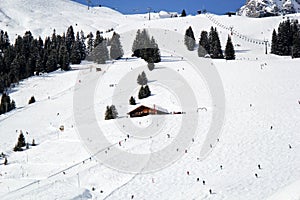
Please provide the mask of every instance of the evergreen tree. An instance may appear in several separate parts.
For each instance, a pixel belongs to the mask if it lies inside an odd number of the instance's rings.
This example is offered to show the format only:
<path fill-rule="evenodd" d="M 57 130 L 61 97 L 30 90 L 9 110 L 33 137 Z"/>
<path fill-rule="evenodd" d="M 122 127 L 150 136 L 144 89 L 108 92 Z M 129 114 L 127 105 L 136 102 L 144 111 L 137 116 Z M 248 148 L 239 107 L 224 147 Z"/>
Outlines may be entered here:
<path fill-rule="evenodd" d="M 82 59 L 82 46 L 81 41 L 79 37 L 79 32 L 77 32 L 76 39 L 76 40 L 73 44 L 72 46 L 70 58 L 70 62 L 73 64 L 80 64 Z"/>
<path fill-rule="evenodd" d="M 144 71 L 142 73 L 138 75 L 137 82 L 139 85 L 146 85 L 148 82 L 148 80 Z"/>
<path fill-rule="evenodd" d="M 2 93 L 0 108 L 0 114 L 2 114 L 10 111 L 14 109 L 15 109 L 16 106 L 14 100 L 11 100 L 9 95 L 5 94 L 7 93 Z"/>
<path fill-rule="evenodd" d="M 132 95 L 129 101 L 129 104 L 132 105 L 136 105 L 136 102 L 134 97 Z"/>
<path fill-rule="evenodd" d="M 96 37 L 94 41 L 94 48 L 95 48 L 100 44 L 102 43 L 104 39 L 101 35 L 99 30 L 97 30 L 96 33 Z"/>
<path fill-rule="evenodd" d="M 31 145 L 33 146 L 36 146 L 35 140 L 33 138 L 32 143 Z"/>
<path fill-rule="evenodd" d="M 147 64 L 148 68 L 150 71 L 154 70 L 155 66 L 155 64 L 150 62 L 150 63 Z"/>
<path fill-rule="evenodd" d="M 133 52 L 132 56 L 141 57 L 141 51 L 142 47 L 143 43 L 142 45 L 141 33 L 140 29 L 138 29 L 136 35 L 135 39 L 132 46 L 132 52 Z"/>
<path fill-rule="evenodd" d="M 198 51 L 198 55 L 199 57 L 203 57 L 207 54 L 209 54 L 210 46 L 208 38 L 208 34 L 207 31 L 202 31 L 201 34 L 199 44 Z"/>
<path fill-rule="evenodd" d="M 84 35 L 84 33 L 81 29 L 80 36 L 80 43 L 79 41 L 80 46 L 81 60 L 84 60 L 86 57 L 86 51 L 87 53 L 86 49 L 86 45 L 85 43 L 86 37 Z"/>
<path fill-rule="evenodd" d="M 300 58 L 300 33 L 299 31 L 295 34 L 294 39 L 295 37 L 294 42 L 292 49 L 292 58 Z"/>
<path fill-rule="evenodd" d="M 111 48 L 110 49 L 110 55 L 111 59 L 112 59 L 116 60 L 121 58 L 124 55 L 122 47 L 120 40 L 120 35 L 115 32 L 114 32 L 111 40 L 110 43 Z"/>
<path fill-rule="evenodd" d="M 72 26 L 71 26 L 67 29 L 66 38 L 66 46 L 69 53 L 70 55 L 72 47 L 72 46 L 75 41 L 75 36 L 74 31 Z"/>
<path fill-rule="evenodd" d="M 186 13 L 185 9 L 183 9 L 181 15 L 181 17 L 186 17 L 187 16 Z"/>
<path fill-rule="evenodd" d="M 87 54 L 90 54 L 92 51 L 94 47 L 94 41 L 93 37 L 94 37 L 91 31 L 90 34 L 86 37 L 88 38 L 87 47 Z"/>
<path fill-rule="evenodd" d="M 144 86 L 146 87 L 142 86 L 141 87 L 138 94 L 138 98 L 141 99 L 146 98 L 150 96 L 151 96 L 151 92 L 148 86 L 149 85 Z"/>
<path fill-rule="evenodd" d="M 22 151 L 23 149 L 21 148 L 26 146 L 25 138 L 22 132 L 21 132 L 18 138 L 18 141 L 13 150 L 16 151 Z"/>
<path fill-rule="evenodd" d="M 193 31 L 191 27 L 191 25 L 186 31 L 185 33 L 184 42 L 187 47 L 187 48 L 189 51 L 193 51 L 195 47 L 195 39 Z"/>
<path fill-rule="evenodd" d="M 138 98 L 141 99 L 146 98 L 147 95 L 146 94 L 145 90 L 143 86 L 141 86 L 141 87 L 138 94 Z"/>
<path fill-rule="evenodd" d="M 235 51 L 232 43 L 231 38 L 232 37 L 228 36 L 227 43 L 225 49 L 225 56 L 226 60 L 234 60 L 235 58 Z"/>
<path fill-rule="evenodd" d="M 110 105 L 112 106 L 107 106 L 106 109 L 105 116 L 105 120 L 116 119 L 118 117 L 118 113 L 114 105 Z"/>
<path fill-rule="evenodd" d="M 54 49 L 50 50 L 50 51 L 47 57 L 46 66 L 46 71 L 48 72 L 52 72 L 56 70 L 57 70 L 57 51 Z"/>
<path fill-rule="evenodd" d="M 71 70 L 70 69 L 70 60 L 68 52 L 66 47 L 63 43 L 60 47 L 59 54 L 59 64 L 61 69 L 65 71 Z"/>
<path fill-rule="evenodd" d="M 36 101 L 34 97 L 35 96 L 32 96 L 29 101 L 28 104 L 36 103 L 34 102 Z"/>
<path fill-rule="evenodd" d="M 151 40 L 150 37 L 146 30 L 144 28 L 142 31 L 139 30 L 138 29 L 137 34 L 132 47 L 132 52 L 133 52 L 132 56 L 140 57 L 149 63 L 157 63 L 161 61 L 160 51 L 158 46 L 154 38 L 152 36 Z"/>
<path fill-rule="evenodd" d="M 218 33 L 216 28 L 211 27 L 211 29 L 209 35 L 210 52 L 211 58 L 223 58 L 223 53 L 221 48 L 221 44 L 219 38 Z"/>
<path fill-rule="evenodd" d="M 144 89 L 145 91 L 146 97 L 147 97 L 151 96 L 151 92 L 147 84 Z"/>
<path fill-rule="evenodd" d="M 118 113 L 116 108 L 115 105 L 111 105 L 110 109 L 111 109 L 113 119 L 116 119 L 118 117 Z"/>
<path fill-rule="evenodd" d="M 271 53 L 273 54 L 277 54 L 278 53 L 277 50 L 277 45 L 278 47 L 277 40 L 277 34 L 274 28 L 272 35 L 271 49 Z"/>

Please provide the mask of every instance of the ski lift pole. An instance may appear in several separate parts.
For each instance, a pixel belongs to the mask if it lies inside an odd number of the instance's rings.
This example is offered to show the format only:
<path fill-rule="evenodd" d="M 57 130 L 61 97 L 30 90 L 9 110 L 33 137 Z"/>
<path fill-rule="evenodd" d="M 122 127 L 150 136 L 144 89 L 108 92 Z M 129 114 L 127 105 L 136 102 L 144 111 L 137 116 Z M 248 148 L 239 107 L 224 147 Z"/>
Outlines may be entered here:
<path fill-rule="evenodd" d="M 150 7 L 147 8 L 149 15 L 149 22 L 151 20 L 151 16 L 150 12 L 152 11 L 152 8 Z"/>
<path fill-rule="evenodd" d="M 265 46 L 265 54 L 268 54 L 267 50 L 268 40 L 264 40 Z"/>

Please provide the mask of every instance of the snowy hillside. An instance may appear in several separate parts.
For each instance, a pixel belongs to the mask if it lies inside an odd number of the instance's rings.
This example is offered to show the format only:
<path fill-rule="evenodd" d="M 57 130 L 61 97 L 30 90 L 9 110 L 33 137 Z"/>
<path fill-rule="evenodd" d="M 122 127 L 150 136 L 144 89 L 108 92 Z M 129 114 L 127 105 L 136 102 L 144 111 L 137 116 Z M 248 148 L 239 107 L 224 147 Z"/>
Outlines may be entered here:
<path fill-rule="evenodd" d="M 239 9 L 238 14 L 243 16 L 256 17 L 260 17 L 264 16 L 268 13 L 278 14 L 287 13 L 296 13 L 300 12 L 300 1 L 298 0 L 247 0 L 246 4 L 242 7 Z"/>
<path fill-rule="evenodd" d="M 265 54 L 264 40 L 271 40 L 272 32 L 284 18 L 278 17 L 257 19 L 240 16 L 220 16 L 209 14 L 176 18 L 166 18 L 152 12 L 150 22 L 147 15 L 124 15 L 108 8 L 91 8 L 66 0 L 57 1 L 21 0 L 0 0 L 0 28 L 8 32 L 11 40 L 18 34 L 23 35 L 25 31 L 30 30 L 34 36 L 48 37 L 55 28 L 58 34 L 64 32 L 71 24 L 77 32 L 82 30 L 86 33 L 102 30 L 107 37 L 112 34 L 104 32 L 112 28 L 121 35 L 121 40 L 125 54 L 123 59 L 102 65 L 85 61 L 81 64 L 71 66 L 74 70 L 67 72 L 58 71 L 26 79 L 10 92 L 10 96 L 16 101 L 17 109 L 0 116 L 0 153 L 4 152 L 8 157 L 8 165 L 2 165 L 4 159 L 0 158 L 0 199 L 123 199 L 250 199 L 277 199 L 296 200 L 300 199 L 300 134 L 300 95 L 300 59 Z M 192 52 L 187 51 L 183 43 L 184 33 L 189 26 L 193 28 L 197 41 L 202 30 L 209 30 L 211 26 L 217 27 L 223 49 L 230 33 L 236 52 L 236 61 L 198 59 L 196 50 Z M 137 29 L 146 28 L 155 38 L 161 51 L 162 60 L 153 71 L 149 71 L 146 64 L 143 60 L 131 57 L 131 48 Z M 136 98 L 138 105 L 157 105 L 170 111 L 185 111 L 186 115 L 149 116 L 134 119 L 126 118 L 128 112 L 136 107 L 127 105 L 131 95 Z M 143 101 L 137 98 L 139 87 L 136 83 L 136 76 L 144 70 L 149 80 L 149 86 L 153 95 Z M 30 144 L 33 138 L 38 145 L 21 152 L 12 152 L 21 129 Z M 225 117 L 219 134 L 209 134 L 214 124 L 214 112 L 224 111 Z M 120 118 L 115 120 L 104 121 L 106 105 L 116 104 Z M 140 159 L 132 160 L 119 156 L 124 154 L 133 155 Z M 156 156 L 163 149 L 168 149 L 168 156 Z M 28 101 L 33 94 L 37 102 L 28 106 Z M 92 140 L 93 135 L 101 132 L 104 137 L 95 136 L 100 140 Z M 222 102 L 216 101 L 214 94 L 220 99 L 224 92 L 225 98 Z M 289 18 L 300 19 L 300 14 L 292 14 Z M 216 94 L 213 86 L 219 86 Z M 214 77 L 206 75 L 214 72 Z M 63 124 L 64 130 L 58 130 Z M 187 145 L 181 146 L 185 141 Z"/>

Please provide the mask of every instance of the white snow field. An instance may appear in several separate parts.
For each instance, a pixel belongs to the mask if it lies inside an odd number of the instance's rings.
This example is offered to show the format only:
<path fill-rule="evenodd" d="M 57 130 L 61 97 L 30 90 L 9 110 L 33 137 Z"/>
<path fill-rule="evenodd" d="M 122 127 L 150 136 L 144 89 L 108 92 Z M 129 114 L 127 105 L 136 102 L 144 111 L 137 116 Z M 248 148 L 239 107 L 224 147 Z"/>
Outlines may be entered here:
<path fill-rule="evenodd" d="M 300 200 L 300 103 L 300 59 L 265 54 L 263 40 L 270 40 L 273 29 L 282 21 L 284 17 L 274 17 L 257 19 L 235 16 L 229 17 L 210 14 L 178 18 L 160 19 L 159 13 L 151 13 L 152 20 L 148 22 L 148 14 L 124 15 L 108 8 L 91 8 L 66 0 L 57 1 L 19 0 L 1 0 L 0 5 L 0 28 L 8 32 L 12 42 L 18 33 L 22 35 L 29 29 L 35 37 L 52 35 L 53 29 L 61 35 L 71 24 L 76 31 L 84 30 L 85 34 L 99 30 L 104 32 L 104 36 L 108 37 L 112 35 L 104 31 L 112 28 L 121 35 L 121 40 L 125 53 L 124 58 L 104 65 L 99 65 L 89 62 L 84 62 L 80 65 L 72 66 L 74 70 L 67 72 L 58 71 L 24 80 L 11 91 L 10 96 L 16 101 L 17 109 L 0 116 L 0 151 L 8 155 L 8 165 L 2 165 L 4 159 L 0 159 L 0 199 L 137 199 L 245 199 Z M 198 39 L 202 30 L 209 30 L 211 26 L 217 26 L 223 49 L 232 26 L 233 32 L 232 38 L 236 51 L 236 61 L 198 59 L 199 67 L 194 65 L 190 58 L 197 57 L 197 51 L 188 52 L 183 44 L 183 34 L 190 25 Z M 130 57 L 132 44 L 136 30 L 146 28 L 154 34 L 159 29 L 161 34 L 154 35 L 161 50 L 162 60 L 151 73 L 143 60 Z M 135 97 L 139 105 L 160 106 L 170 111 L 185 111 L 186 115 L 149 116 L 141 118 L 129 119 L 126 113 L 136 107 L 127 105 L 130 95 Z M 198 73 L 196 69 L 204 70 L 203 64 L 216 68 L 223 85 L 225 97 L 225 108 L 216 105 L 205 76 Z M 152 166 L 153 163 L 145 163 L 143 155 L 153 155 L 171 144 L 176 145 L 176 139 L 180 135 L 182 140 L 189 139 L 188 147 L 170 152 L 170 162 L 162 156 L 155 168 L 144 173 L 144 167 Z M 138 100 L 137 95 L 139 87 L 136 83 L 136 75 L 144 70 L 147 75 L 152 96 L 143 100 Z M 209 135 L 214 110 L 224 109 L 225 118 L 219 135 Z M 102 141 L 89 140 L 85 136 L 93 132 L 92 127 L 98 125 L 106 139 L 111 145 L 95 154 L 95 150 Z M 26 139 L 30 144 L 33 138 L 38 145 L 22 152 L 12 152 L 21 129 Z M 94 93 L 90 94 L 93 104 L 76 104 L 76 91 L 82 91 L 95 88 Z M 128 167 L 125 162 L 117 152 L 126 152 L 133 155 L 141 155 L 131 170 L 125 170 L 121 166 Z M 104 116 L 106 105 L 116 104 L 121 119 L 105 121 Z M 181 100 L 190 97 L 190 91 L 194 94 L 195 99 L 190 105 L 182 104 Z M 191 125 L 181 126 L 186 116 L 193 116 Z M 192 90 L 180 91 L 183 85 L 183 79 Z M 168 44 L 181 33 L 182 37 L 178 43 Z M 30 105 L 26 105 L 33 94 L 37 102 Z M 120 166 L 109 163 L 115 158 L 120 162 Z M 196 134 L 188 138 L 196 123 Z M 121 125 L 132 121 L 131 128 Z M 289 15 L 290 18 L 299 19 L 299 15 Z M 95 115 L 95 122 L 89 115 L 92 111 Z M 99 67 L 103 70 L 97 73 L 95 67 Z M 59 130 L 60 125 L 64 125 L 64 131 Z M 161 75 L 171 73 L 164 79 Z M 131 137 L 127 139 L 124 133 L 128 133 Z M 212 149 L 206 145 L 212 143 Z M 148 128 L 153 128 L 153 134 Z"/>

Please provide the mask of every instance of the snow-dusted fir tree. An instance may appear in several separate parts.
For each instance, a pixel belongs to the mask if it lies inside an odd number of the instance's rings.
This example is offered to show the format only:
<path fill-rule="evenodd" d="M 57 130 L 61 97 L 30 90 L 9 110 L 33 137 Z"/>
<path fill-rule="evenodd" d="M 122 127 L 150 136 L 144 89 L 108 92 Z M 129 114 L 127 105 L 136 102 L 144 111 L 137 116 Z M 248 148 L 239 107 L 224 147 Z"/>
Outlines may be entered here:
<path fill-rule="evenodd" d="M 181 13 L 181 17 L 186 17 L 187 15 L 185 9 L 183 9 Z"/>
<path fill-rule="evenodd" d="M 278 46 L 277 41 L 277 34 L 275 29 L 274 29 L 272 34 L 271 49 L 271 53 L 274 54 L 278 54 L 277 49 L 277 44 Z"/>
<path fill-rule="evenodd" d="M 195 40 L 194 33 L 191 26 L 188 26 L 190 27 L 186 30 L 184 38 L 184 43 L 189 51 L 193 51 L 195 47 Z"/>
<path fill-rule="evenodd" d="M 149 82 L 148 81 L 147 77 L 144 71 L 142 73 L 138 75 L 137 82 L 139 85 L 145 85 Z"/>
<path fill-rule="evenodd" d="M 210 53 L 211 58 L 224 58 L 223 53 L 221 47 L 221 45 L 217 30 L 216 28 L 212 27 L 211 28 L 209 35 Z"/>
<path fill-rule="evenodd" d="M 118 113 L 115 106 L 113 105 L 109 106 L 107 106 L 106 109 L 105 116 L 105 120 L 116 119 L 118 117 Z"/>
<path fill-rule="evenodd" d="M 201 34 L 199 44 L 198 51 L 198 55 L 199 57 L 203 57 L 207 54 L 209 54 L 210 44 L 209 45 L 208 35 L 207 31 L 202 31 Z"/>
<path fill-rule="evenodd" d="M 228 37 L 225 49 L 225 59 L 228 60 L 234 60 L 235 58 L 235 52 L 234 47 L 232 43 L 231 37 L 228 35 Z"/>
<path fill-rule="evenodd" d="M 133 54 L 131 55 L 134 56 L 139 57 L 145 60 L 146 62 L 151 63 L 157 63 L 161 61 L 160 51 L 158 46 L 153 36 L 151 39 L 148 33 L 144 28 L 142 31 L 138 30 L 136 36 L 136 37 L 133 43 L 132 50 Z"/>
<path fill-rule="evenodd" d="M 110 42 L 110 55 L 111 59 L 115 59 L 115 60 L 119 59 L 124 55 L 122 47 L 120 40 L 120 35 L 118 33 L 114 32 Z"/>

